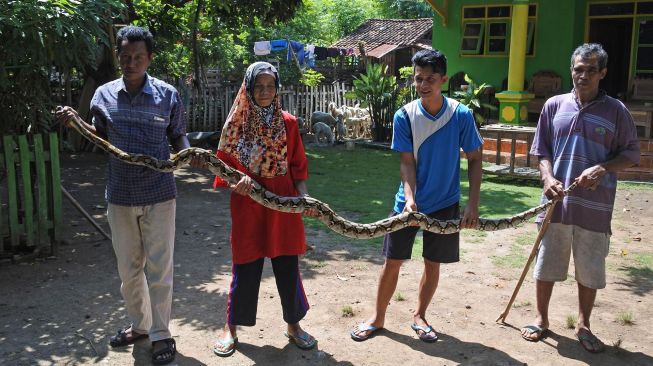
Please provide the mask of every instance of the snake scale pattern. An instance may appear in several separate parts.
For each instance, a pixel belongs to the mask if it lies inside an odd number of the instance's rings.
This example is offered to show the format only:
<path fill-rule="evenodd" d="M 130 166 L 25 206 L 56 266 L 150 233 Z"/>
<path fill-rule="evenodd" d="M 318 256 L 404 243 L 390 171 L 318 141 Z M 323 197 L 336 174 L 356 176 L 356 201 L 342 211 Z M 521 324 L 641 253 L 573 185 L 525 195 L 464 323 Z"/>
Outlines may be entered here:
<path fill-rule="evenodd" d="M 300 213 L 309 208 L 315 209 L 319 215 L 315 217 L 333 231 L 346 237 L 358 239 L 368 239 L 382 236 L 409 226 L 418 226 L 424 230 L 441 234 L 448 234 L 457 232 L 461 230 L 461 219 L 449 220 L 437 220 L 418 212 L 405 212 L 395 216 L 367 224 L 358 223 L 350 221 L 337 214 L 326 204 L 314 198 L 308 196 L 300 197 L 287 197 L 277 195 L 265 189 L 255 181 L 252 190 L 249 195 L 253 200 L 266 207 L 278 211 L 290 213 Z M 235 184 L 242 178 L 243 174 L 227 165 L 215 156 L 211 151 L 199 148 L 189 148 L 172 155 L 169 160 L 159 160 L 149 156 L 140 154 L 129 154 L 117 148 L 88 130 L 79 116 L 75 115 L 70 121 L 70 125 L 83 136 L 99 147 L 123 162 L 146 167 L 162 172 L 171 172 L 187 164 L 196 156 L 202 158 L 211 172 L 229 183 Z M 479 218 L 476 229 L 483 231 L 494 231 L 510 228 L 514 228 L 544 211 L 553 204 L 553 199 L 545 203 L 510 217 L 495 219 Z M 577 184 L 574 183 L 567 188 L 567 192 L 573 190 Z"/>

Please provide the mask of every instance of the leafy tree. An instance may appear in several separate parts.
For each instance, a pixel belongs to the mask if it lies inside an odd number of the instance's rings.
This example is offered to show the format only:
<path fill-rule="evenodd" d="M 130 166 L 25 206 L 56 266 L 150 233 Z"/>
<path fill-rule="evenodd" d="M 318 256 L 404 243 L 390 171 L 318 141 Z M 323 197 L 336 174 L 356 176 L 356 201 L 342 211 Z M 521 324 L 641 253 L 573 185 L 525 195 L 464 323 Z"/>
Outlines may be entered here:
<path fill-rule="evenodd" d="M 419 18 L 431 18 L 434 16 L 434 12 L 431 6 L 426 1 L 420 0 L 378 0 L 378 6 L 385 17 L 390 18 L 410 19 Z"/>
<path fill-rule="evenodd" d="M 401 83 L 398 84 L 394 94 L 393 103 L 393 110 L 397 110 L 406 104 L 418 98 L 415 86 L 413 82 L 413 66 L 407 66 L 399 69 L 400 75 L 400 79 Z"/>
<path fill-rule="evenodd" d="M 320 73 L 310 69 L 307 69 L 303 74 L 301 80 L 300 78 L 300 83 L 304 85 L 314 87 L 319 85 L 324 78 L 324 76 Z"/>
<path fill-rule="evenodd" d="M 107 29 L 111 29 L 112 17 L 117 16 L 122 7 L 120 0 L 102 0 L 90 1 L 68 0 L 53 0 L 45 1 L 33 0 L 5 1 L 0 4 L 0 104 L 4 109 L 0 116 L 0 133 L 20 133 L 45 129 L 50 125 L 52 108 L 50 90 L 50 80 L 62 72 L 68 80 L 75 69 L 93 71 L 91 65 L 95 66 L 101 46 L 110 44 Z"/>

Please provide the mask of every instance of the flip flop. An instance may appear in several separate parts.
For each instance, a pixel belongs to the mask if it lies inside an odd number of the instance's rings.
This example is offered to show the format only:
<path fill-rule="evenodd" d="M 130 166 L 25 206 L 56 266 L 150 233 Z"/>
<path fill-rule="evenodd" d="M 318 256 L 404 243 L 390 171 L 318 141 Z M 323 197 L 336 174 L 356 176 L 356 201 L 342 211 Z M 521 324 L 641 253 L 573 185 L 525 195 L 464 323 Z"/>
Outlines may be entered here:
<path fill-rule="evenodd" d="M 144 334 L 138 333 L 132 331 L 132 335 L 137 334 L 128 339 L 127 331 L 133 326 L 129 325 L 117 331 L 117 334 L 111 337 L 109 343 L 112 348 L 123 347 L 132 344 L 141 339 L 148 337 L 148 334 Z"/>
<path fill-rule="evenodd" d="M 153 346 L 156 342 L 164 342 L 167 346 L 157 351 L 152 353 L 151 361 L 155 365 L 163 365 L 171 363 L 175 360 L 176 350 L 176 343 L 174 339 L 170 338 L 161 340 L 153 342 L 152 343 Z M 159 358 L 159 356 L 164 356 L 163 358 Z"/>
<path fill-rule="evenodd" d="M 290 342 L 294 343 L 297 347 L 303 350 L 309 350 L 314 348 L 317 344 L 317 340 L 308 333 L 303 330 L 300 334 L 296 335 L 289 334 L 288 332 L 283 332 Z"/>
<path fill-rule="evenodd" d="M 375 333 L 384 328 L 369 325 L 364 322 L 362 322 L 356 326 L 350 333 L 352 339 L 359 342 L 364 341 L 370 338 L 375 335 Z M 359 335 L 356 333 L 361 333 L 363 332 L 369 332 L 365 335 Z"/>
<path fill-rule="evenodd" d="M 226 357 L 231 356 L 235 352 L 238 339 L 237 337 L 232 337 L 226 340 L 218 339 L 215 343 L 213 348 L 213 352 L 217 355 L 221 357 Z M 218 344 L 222 346 L 222 350 L 216 347 Z"/>
<path fill-rule="evenodd" d="M 587 351 L 593 353 L 600 353 L 604 351 L 605 347 L 604 343 L 597 338 L 591 331 L 583 328 L 579 332 L 576 336 L 578 339 L 582 347 Z"/>
<path fill-rule="evenodd" d="M 428 343 L 432 343 L 437 341 L 438 337 L 431 325 L 423 326 L 419 326 L 415 323 L 411 325 L 411 328 L 415 331 L 421 341 Z M 432 332 L 434 333 L 433 337 L 428 334 Z M 419 332 L 421 331 L 422 333 Z"/>
<path fill-rule="evenodd" d="M 533 342 L 537 342 L 543 338 L 544 338 L 548 330 L 549 329 L 545 328 L 535 325 L 528 325 L 521 328 L 526 331 L 526 335 L 522 334 L 522 338 L 528 341 Z M 527 337 L 528 334 L 528 336 L 532 335 L 535 334 L 536 336 L 535 338 L 531 338 Z"/>

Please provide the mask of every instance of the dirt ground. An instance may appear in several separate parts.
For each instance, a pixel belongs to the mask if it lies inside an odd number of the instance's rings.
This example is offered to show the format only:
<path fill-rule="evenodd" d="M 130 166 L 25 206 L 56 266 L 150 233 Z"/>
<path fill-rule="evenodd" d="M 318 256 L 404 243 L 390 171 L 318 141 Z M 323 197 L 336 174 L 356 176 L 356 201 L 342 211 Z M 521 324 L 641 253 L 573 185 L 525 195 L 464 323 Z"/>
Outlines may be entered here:
<path fill-rule="evenodd" d="M 536 235 L 534 224 L 493 233 L 465 232 L 462 236 L 460 263 L 443 266 L 440 284 L 427 316 L 441 338 L 435 345 L 420 342 L 410 327 L 422 265 L 419 257 L 404 264 L 396 295 L 390 303 L 385 330 L 366 342 L 356 343 L 349 338 L 350 327 L 369 316 L 374 301 L 377 277 L 382 261 L 380 250 L 316 229 L 307 229 L 307 240 L 315 248 L 301 259 L 302 274 L 311 308 L 302 325 L 320 341 L 316 350 L 302 351 L 288 343 L 270 264 L 266 262 L 258 309 L 257 325 L 240 329 L 238 351 L 231 358 L 222 359 L 211 353 L 211 345 L 223 324 L 231 269 L 228 235 L 230 226 L 228 192 L 211 190 L 209 173 L 185 168 L 177 172 L 179 193 L 178 200 L 172 331 L 178 345 L 177 365 L 417 365 L 427 363 L 431 365 L 653 365 L 653 273 L 651 269 L 651 228 L 653 224 L 653 190 L 623 189 L 618 192 L 613 225 L 614 232 L 608 263 L 608 286 L 598 294 L 591 328 L 608 346 L 606 353 L 595 355 L 583 350 L 566 324 L 568 316 L 576 314 L 576 287 L 571 266 L 569 279 L 555 287 L 550 314 L 551 335 L 539 344 L 522 341 L 518 328 L 534 320 L 534 282 L 529 274 L 504 325 L 495 323 L 509 300 Z M 41 260 L 0 263 L 0 365 L 149 365 L 150 343 L 145 341 L 115 351 L 108 346 L 108 335 L 128 323 L 119 290 L 120 285 L 111 244 L 93 229 L 68 201 L 64 200 L 64 242 L 57 256 Z M 63 184 L 107 230 L 104 195 L 105 157 L 98 154 L 62 155 Z M 348 306 L 354 315 L 344 317 Z"/>

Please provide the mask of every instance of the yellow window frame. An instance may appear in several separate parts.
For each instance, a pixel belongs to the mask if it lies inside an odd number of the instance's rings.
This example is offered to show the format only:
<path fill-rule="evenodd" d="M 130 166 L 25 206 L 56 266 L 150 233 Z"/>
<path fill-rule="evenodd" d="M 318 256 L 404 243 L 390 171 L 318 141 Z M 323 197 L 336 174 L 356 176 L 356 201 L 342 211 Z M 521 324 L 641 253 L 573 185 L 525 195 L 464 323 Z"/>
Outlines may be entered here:
<path fill-rule="evenodd" d="M 485 39 L 485 43 L 484 54 L 491 55 L 504 55 L 508 54 L 509 50 L 509 42 L 510 38 L 511 24 L 510 20 L 503 18 L 490 18 L 487 22 L 487 30 Z M 503 36 L 492 36 L 490 33 L 490 29 L 492 24 L 506 24 L 506 34 Z M 490 41 L 496 39 L 501 39 L 505 41 L 505 45 L 504 51 L 491 51 L 489 45 L 490 45 Z"/>
<path fill-rule="evenodd" d="M 479 20 L 474 20 L 472 21 L 468 21 L 463 23 L 463 28 L 461 44 L 460 49 L 461 54 L 466 55 L 479 55 L 480 53 L 481 45 L 483 44 L 485 36 L 485 21 Z M 480 25 L 480 30 L 478 36 L 465 36 L 465 31 L 468 25 Z M 463 45 L 466 39 L 476 39 L 476 48 L 472 50 L 472 49 L 467 50 L 463 49 Z"/>

